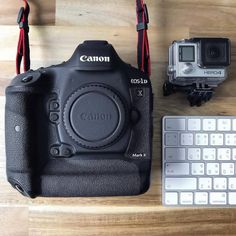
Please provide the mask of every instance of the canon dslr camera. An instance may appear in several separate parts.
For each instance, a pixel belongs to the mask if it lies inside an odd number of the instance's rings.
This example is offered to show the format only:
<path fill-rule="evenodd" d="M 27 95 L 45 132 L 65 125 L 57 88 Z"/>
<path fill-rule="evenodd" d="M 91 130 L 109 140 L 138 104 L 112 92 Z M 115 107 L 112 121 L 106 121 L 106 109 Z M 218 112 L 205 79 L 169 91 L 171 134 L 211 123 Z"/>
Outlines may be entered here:
<path fill-rule="evenodd" d="M 174 41 L 172 45 L 169 48 L 168 82 L 164 83 L 164 95 L 167 96 L 179 90 L 187 92 L 189 101 L 191 105 L 197 105 L 199 106 L 204 102 L 208 101 L 213 95 L 213 88 L 217 87 L 221 83 L 227 78 L 227 68 L 230 64 L 231 51 L 230 40 L 225 38 L 194 38 L 178 41 Z"/>
<path fill-rule="evenodd" d="M 79 45 L 70 60 L 59 65 L 28 72 L 17 76 L 6 90 L 6 136 L 7 170 L 8 181 L 23 194 L 30 197 L 43 196 L 52 196 L 56 197 L 134 195 L 144 193 L 149 187 L 151 163 L 152 137 L 152 92 L 150 80 L 148 75 L 122 61 L 117 54 L 112 46 L 105 41 L 87 41 Z"/>

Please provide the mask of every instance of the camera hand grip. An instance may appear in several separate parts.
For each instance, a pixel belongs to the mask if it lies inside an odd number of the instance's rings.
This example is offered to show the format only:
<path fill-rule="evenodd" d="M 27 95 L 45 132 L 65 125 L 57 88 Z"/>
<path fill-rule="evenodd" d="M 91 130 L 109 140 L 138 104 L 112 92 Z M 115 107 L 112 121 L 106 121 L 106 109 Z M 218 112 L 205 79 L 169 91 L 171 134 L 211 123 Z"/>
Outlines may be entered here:
<path fill-rule="evenodd" d="M 8 181 L 21 192 L 25 195 L 32 196 L 33 191 L 32 186 L 33 186 L 34 166 L 36 162 L 36 149 L 35 138 L 36 134 L 34 133 L 35 127 L 35 95 L 30 92 L 19 92 L 15 91 L 9 87 L 6 91 L 6 104 L 5 123 L 6 155 L 7 159 L 6 160 Z"/>

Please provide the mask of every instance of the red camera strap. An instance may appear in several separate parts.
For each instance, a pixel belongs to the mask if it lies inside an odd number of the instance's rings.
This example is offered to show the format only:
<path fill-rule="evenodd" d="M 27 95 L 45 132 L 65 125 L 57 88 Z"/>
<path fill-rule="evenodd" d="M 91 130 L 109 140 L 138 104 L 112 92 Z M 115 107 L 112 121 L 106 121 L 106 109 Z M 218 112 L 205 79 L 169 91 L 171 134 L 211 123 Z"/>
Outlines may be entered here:
<path fill-rule="evenodd" d="M 138 41 L 138 47 L 137 51 L 138 57 L 137 55 L 138 66 L 140 70 L 150 75 L 151 73 L 150 57 L 148 37 L 147 32 L 149 20 L 148 12 L 147 7 L 143 0 L 136 0 L 137 21 Z M 17 23 L 19 24 L 20 32 L 17 50 L 16 61 L 16 73 L 20 75 L 20 69 L 22 60 L 23 58 L 24 70 L 26 73 L 30 68 L 30 58 L 29 35 L 29 30 L 28 17 L 30 12 L 30 8 L 27 0 L 23 0 L 26 5 L 20 9 L 18 16 Z"/>
<path fill-rule="evenodd" d="M 23 0 L 25 4 L 25 6 L 21 8 L 18 15 L 17 22 L 19 24 L 20 32 L 17 50 L 16 61 L 16 73 L 20 75 L 20 71 L 22 59 L 23 59 L 24 69 L 25 72 L 29 70 L 30 68 L 30 56 L 29 37 L 29 32 L 28 17 L 30 12 L 30 8 L 28 3 L 27 0 Z"/>
<path fill-rule="evenodd" d="M 148 28 L 149 19 L 148 10 L 146 5 L 143 0 L 136 0 L 137 8 L 137 23 L 138 39 L 138 43 L 137 56 L 138 66 L 140 70 L 146 73 L 150 76 L 151 74 L 151 67 L 150 54 L 148 36 L 147 32 Z"/>

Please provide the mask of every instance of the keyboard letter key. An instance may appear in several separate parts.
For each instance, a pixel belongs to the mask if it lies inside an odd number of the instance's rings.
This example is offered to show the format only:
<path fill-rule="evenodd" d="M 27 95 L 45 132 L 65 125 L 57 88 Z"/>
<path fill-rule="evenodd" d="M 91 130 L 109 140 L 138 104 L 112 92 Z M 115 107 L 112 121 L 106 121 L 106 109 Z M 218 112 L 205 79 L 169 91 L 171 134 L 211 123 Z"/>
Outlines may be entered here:
<path fill-rule="evenodd" d="M 165 142 L 166 146 L 177 146 L 178 144 L 178 134 L 176 133 L 166 133 L 165 138 Z"/>
<path fill-rule="evenodd" d="M 218 160 L 230 160 L 231 158 L 231 150 L 228 148 L 219 148 L 217 151 L 217 156 Z"/>
<path fill-rule="evenodd" d="M 216 120 L 214 119 L 203 119 L 203 131 L 215 131 L 216 129 Z"/>
<path fill-rule="evenodd" d="M 188 122 L 188 130 L 191 131 L 199 131 L 201 128 L 201 120 L 199 119 L 189 119 Z"/>
<path fill-rule="evenodd" d="M 214 189 L 217 190 L 225 190 L 227 187 L 227 179 L 225 178 L 214 178 Z"/>
<path fill-rule="evenodd" d="M 211 190 L 212 188 L 212 179 L 210 178 L 199 178 L 199 186 L 198 186 L 200 190 Z"/>
<path fill-rule="evenodd" d="M 193 134 L 189 133 L 185 133 L 181 134 L 181 145 L 184 146 L 188 146 L 193 145 Z"/>
<path fill-rule="evenodd" d="M 188 148 L 188 155 L 187 153 L 188 160 L 200 160 L 201 158 L 201 152 L 200 148 Z"/>
<path fill-rule="evenodd" d="M 216 158 L 216 149 L 214 148 L 204 148 L 203 151 L 203 160 L 215 160 Z"/>
<path fill-rule="evenodd" d="M 207 175 L 219 175 L 219 163 L 207 163 Z"/>
<path fill-rule="evenodd" d="M 199 133 L 195 135 L 195 144 L 199 146 L 203 146 L 208 145 L 208 134 L 204 133 L 206 134 L 202 133 Z"/>
<path fill-rule="evenodd" d="M 222 163 L 221 166 L 221 174 L 224 175 L 234 175 L 234 163 Z"/>
<path fill-rule="evenodd" d="M 218 119 L 218 125 L 217 123 L 218 127 L 218 130 L 221 131 L 230 131 L 231 129 L 231 120 L 229 119 Z"/>
<path fill-rule="evenodd" d="M 223 134 L 211 134 L 210 137 L 210 145 L 215 146 L 222 146 L 223 144 Z"/>
<path fill-rule="evenodd" d="M 227 187 L 231 190 L 236 190 L 236 178 L 229 178 L 228 183 L 229 186 Z"/>
<path fill-rule="evenodd" d="M 228 146 L 236 146 L 236 134 L 225 134 L 225 144 Z"/>

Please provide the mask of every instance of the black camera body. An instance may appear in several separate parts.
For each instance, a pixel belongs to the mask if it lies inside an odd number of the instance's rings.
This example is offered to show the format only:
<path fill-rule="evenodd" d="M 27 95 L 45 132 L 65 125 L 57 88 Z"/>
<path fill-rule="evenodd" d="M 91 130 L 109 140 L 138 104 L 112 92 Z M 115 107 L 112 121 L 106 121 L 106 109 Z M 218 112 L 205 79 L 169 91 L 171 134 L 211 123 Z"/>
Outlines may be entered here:
<path fill-rule="evenodd" d="M 54 197 L 139 195 L 145 192 L 149 189 L 152 152 L 152 122 L 153 98 L 150 80 L 147 74 L 123 62 L 119 57 L 112 46 L 105 41 L 86 41 L 78 46 L 71 59 L 59 65 L 39 69 L 35 71 L 31 70 L 26 73 L 17 76 L 6 90 L 6 137 L 7 171 L 8 182 L 24 195 L 31 197 L 41 196 Z"/>

